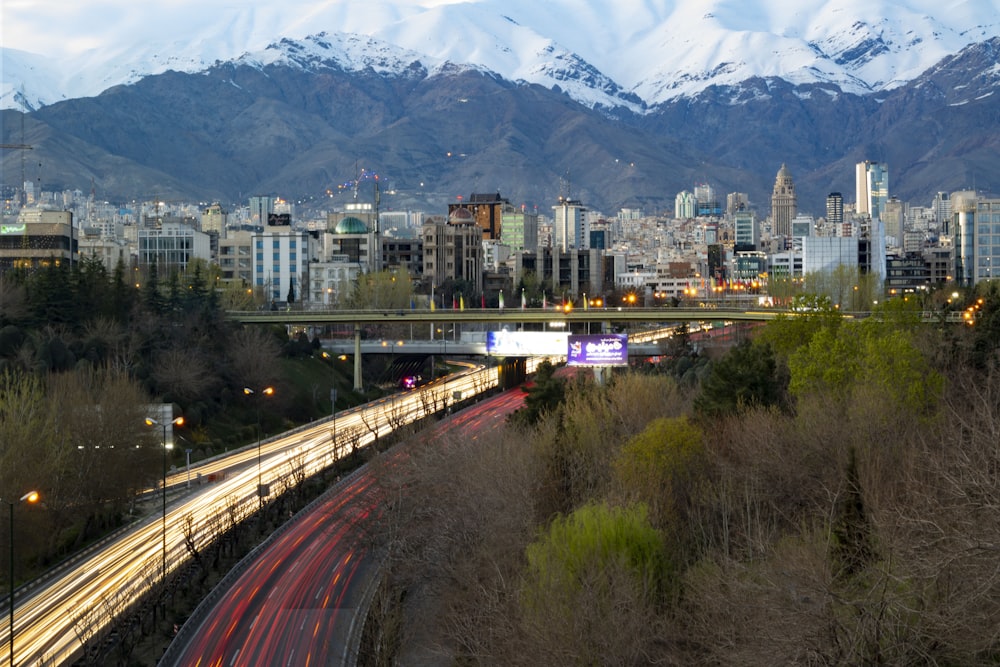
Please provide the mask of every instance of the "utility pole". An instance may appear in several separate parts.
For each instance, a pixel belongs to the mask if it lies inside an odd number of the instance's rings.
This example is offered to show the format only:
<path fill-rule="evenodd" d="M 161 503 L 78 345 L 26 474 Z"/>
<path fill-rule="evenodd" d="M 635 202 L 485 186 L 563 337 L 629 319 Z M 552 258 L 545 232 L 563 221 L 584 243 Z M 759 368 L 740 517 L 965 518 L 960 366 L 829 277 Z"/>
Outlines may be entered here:
<path fill-rule="evenodd" d="M 21 200 L 19 203 L 22 207 L 27 204 L 26 195 L 24 188 L 25 170 L 25 155 L 22 151 L 21 167 L 21 183 L 19 189 L 21 193 Z M 21 143 L 19 144 L 0 144 L 0 149 L 7 150 L 21 150 L 21 151 L 33 150 L 33 146 Z M 23 124 L 23 115 L 22 117 L 22 126 Z M 22 135 L 23 133 L 23 126 L 22 128 Z"/>

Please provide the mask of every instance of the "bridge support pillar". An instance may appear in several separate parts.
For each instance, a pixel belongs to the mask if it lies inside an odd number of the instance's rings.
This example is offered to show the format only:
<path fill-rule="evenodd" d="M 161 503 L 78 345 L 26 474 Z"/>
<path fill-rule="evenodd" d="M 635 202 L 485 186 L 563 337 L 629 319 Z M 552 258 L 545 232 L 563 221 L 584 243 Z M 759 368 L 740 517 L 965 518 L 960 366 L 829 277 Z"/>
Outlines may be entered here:
<path fill-rule="evenodd" d="M 362 370 L 361 337 L 361 327 L 360 323 L 355 323 L 354 330 L 354 390 L 359 391 L 363 391 Z"/>

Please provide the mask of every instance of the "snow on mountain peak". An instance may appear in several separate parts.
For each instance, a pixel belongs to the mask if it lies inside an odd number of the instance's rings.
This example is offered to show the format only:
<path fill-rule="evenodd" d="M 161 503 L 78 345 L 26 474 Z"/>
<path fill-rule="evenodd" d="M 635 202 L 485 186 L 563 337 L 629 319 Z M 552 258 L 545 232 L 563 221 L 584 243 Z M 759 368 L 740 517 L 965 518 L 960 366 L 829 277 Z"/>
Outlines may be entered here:
<path fill-rule="evenodd" d="M 246 6 L 220 0 L 177 0 L 134 3 L 129 0 L 104 0 L 99 11 L 87 2 L 69 8 L 59 0 L 6 0 L 0 7 L 3 28 L 0 108 L 38 107 L 68 98 L 96 95 L 107 88 L 171 69 L 194 72 L 221 61 L 305 63 L 311 58 L 333 61 L 350 70 L 369 66 L 380 73 L 399 73 L 418 61 L 430 73 L 447 63 L 492 71 L 507 79 L 558 87 L 588 106 L 626 106 L 638 111 L 679 96 L 694 95 L 711 85 L 734 85 L 753 77 L 779 77 L 794 83 L 825 82 L 856 93 L 895 88 L 968 45 L 1000 34 L 1000 0 L 742 0 L 371 0 L 361 3 L 332 0 L 275 0 Z"/>

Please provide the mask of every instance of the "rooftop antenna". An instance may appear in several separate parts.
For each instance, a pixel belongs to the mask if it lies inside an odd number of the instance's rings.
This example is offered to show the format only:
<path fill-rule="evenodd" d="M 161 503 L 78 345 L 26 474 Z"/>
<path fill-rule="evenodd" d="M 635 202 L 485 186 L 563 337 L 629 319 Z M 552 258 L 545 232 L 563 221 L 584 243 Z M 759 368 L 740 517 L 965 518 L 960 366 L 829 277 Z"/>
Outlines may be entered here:
<path fill-rule="evenodd" d="M 21 181 L 19 189 L 20 193 L 20 206 L 23 207 L 27 204 L 26 196 L 26 192 L 24 188 L 26 168 L 25 164 L 26 158 L 25 151 L 33 149 L 33 146 L 24 143 L 25 129 L 24 121 L 25 115 L 22 111 L 20 118 L 22 123 L 20 129 L 21 135 L 21 143 L 17 144 L 0 144 L 0 149 L 21 150 Z"/>
<path fill-rule="evenodd" d="M 560 178 L 560 190 L 559 201 L 566 201 L 570 200 L 571 190 L 570 169 L 567 169 L 564 176 Z"/>

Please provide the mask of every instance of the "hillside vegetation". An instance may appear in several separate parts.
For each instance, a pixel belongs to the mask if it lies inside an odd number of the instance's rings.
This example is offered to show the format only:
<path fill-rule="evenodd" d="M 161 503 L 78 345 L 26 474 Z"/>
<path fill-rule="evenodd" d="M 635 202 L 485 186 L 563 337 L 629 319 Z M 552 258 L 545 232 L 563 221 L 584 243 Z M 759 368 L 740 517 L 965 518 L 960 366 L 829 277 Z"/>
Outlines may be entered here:
<path fill-rule="evenodd" d="M 9 271 L 0 277 L 0 499 L 16 499 L 29 490 L 39 491 L 41 503 L 18 508 L 15 519 L 17 580 L 23 581 L 111 530 L 137 517 L 138 494 L 159 484 L 164 465 L 183 467 L 187 448 L 193 462 L 254 442 L 258 418 L 264 435 L 330 415 L 330 388 L 337 387 L 339 409 L 370 399 L 354 391 L 343 362 L 316 354 L 319 342 L 303 335 L 290 337 L 285 327 L 243 327 L 225 318 L 226 307 L 247 307 L 245 290 L 216 288 L 216 269 L 195 261 L 187 272 L 161 277 L 154 266 L 108 273 L 100 263 L 86 259 L 72 266 L 54 264 L 31 271 Z M 146 425 L 146 416 L 162 420 L 158 404 L 168 404 L 185 425 L 170 429 L 174 445 L 164 460 L 163 429 Z M 276 388 L 260 407 L 242 389 L 272 387 Z M 8 573 L 8 548 L 0 549 L 1 572 Z"/>
<path fill-rule="evenodd" d="M 997 474 L 1000 382 L 996 361 L 1000 335 L 1000 297 L 992 285 L 966 297 L 980 312 L 974 326 L 924 324 L 906 301 L 893 301 L 869 319 L 850 322 L 827 311 L 776 321 L 720 359 L 706 362 L 688 349 L 657 366 L 614 374 L 602 387 L 585 375 L 567 376 L 544 367 L 529 394 L 529 404 L 502 430 L 482 434 L 473 442 L 428 442 L 414 447 L 405 464 L 381 473 L 392 504 L 381 533 L 388 554 L 386 584 L 370 620 L 380 646 L 398 649 L 372 652 L 367 664 L 560 665 L 995 664 L 999 659 L 1000 580 L 995 551 L 1000 541 L 1000 478 Z"/>

